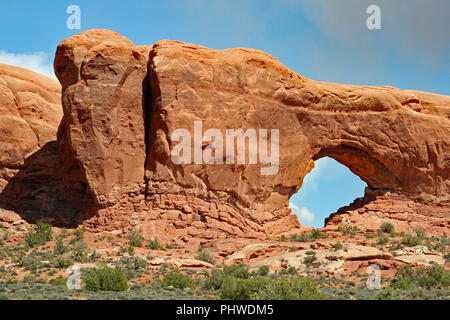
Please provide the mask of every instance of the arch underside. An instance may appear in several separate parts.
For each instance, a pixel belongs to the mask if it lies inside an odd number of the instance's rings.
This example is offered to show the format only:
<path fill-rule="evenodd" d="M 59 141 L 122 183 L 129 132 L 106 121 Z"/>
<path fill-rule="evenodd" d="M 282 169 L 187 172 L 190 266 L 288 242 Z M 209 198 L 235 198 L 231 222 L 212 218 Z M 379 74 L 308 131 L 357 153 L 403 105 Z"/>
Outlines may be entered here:
<path fill-rule="evenodd" d="M 372 157 L 366 152 L 357 148 L 345 145 L 340 145 L 336 147 L 323 148 L 312 158 L 315 161 L 324 157 L 329 157 L 334 159 L 347 167 L 355 174 L 368 184 L 371 189 L 382 189 L 393 190 L 398 188 L 400 184 L 397 178 L 378 160 Z"/>

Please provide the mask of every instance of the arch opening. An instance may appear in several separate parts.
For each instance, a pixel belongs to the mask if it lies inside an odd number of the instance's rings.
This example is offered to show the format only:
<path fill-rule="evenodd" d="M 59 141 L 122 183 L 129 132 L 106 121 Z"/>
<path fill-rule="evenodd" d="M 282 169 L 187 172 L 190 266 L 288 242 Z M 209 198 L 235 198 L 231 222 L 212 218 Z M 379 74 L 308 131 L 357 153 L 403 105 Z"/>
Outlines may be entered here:
<path fill-rule="evenodd" d="M 325 219 L 340 208 L 349 204 L 358 197 L 364 196 L 364 191 L 368 184 L 362 180 L 347 167 L 331 157 L 326 156 L 314 161 L 315 167 L 305 176 L 302 186 L 290 199 L 289 206 L 292 210 L 291 214 L 296 214 L 301 225 L 317 228 L 324 227 Z"/>

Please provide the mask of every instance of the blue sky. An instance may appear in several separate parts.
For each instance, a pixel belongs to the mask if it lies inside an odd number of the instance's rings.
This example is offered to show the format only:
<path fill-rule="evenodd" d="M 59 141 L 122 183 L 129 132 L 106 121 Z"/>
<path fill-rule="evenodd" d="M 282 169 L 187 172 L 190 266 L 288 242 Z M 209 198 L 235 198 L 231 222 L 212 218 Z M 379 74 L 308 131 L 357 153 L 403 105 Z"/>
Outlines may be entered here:
<path fill-rule="evenodd" d="M 279 0 L 275 1 L 253 0 L 185 0 L 153 1 L 128 0 L 52 1 L 48 0 L 34 1 L 14 0 L 5 5 L 0 12 L 0 62 L 18 65 L 52 76 L 52 60 L 56 47 L 60 41 L 83 30 L 94 28 L 105 28 L 117 31 L 138 45 L 151 44 L 161 39 L 171 39 L 195 43 L 217 49 L 236 47 L 248 47 L 263 50 L 273 55 L 290 68 L 302 75 L 317 80 L 342 83 L 368 85 L 389 85 L 404 89 L 415 89 L 450 95 L 450 1 L 446 0 L 371 0 Z M 303 188 L 292 199 L 292 204 L 297 206 L 302 225 L 322 226 L 324 218 L 341 206 L 346 205 L 356 197 L 361 196 L 365 185 L 346 168 L 331 159 L 322 159 L 306 179 Z M 379 5 L 381 12 L 381 30 L 370 30 L 366 29 L 367 7 L 371 4 Z M 81 30 L 69 30 L 66 26 L 67 15 L 66 10 L 69 5 L 78 5 L 81 9 Z"/>

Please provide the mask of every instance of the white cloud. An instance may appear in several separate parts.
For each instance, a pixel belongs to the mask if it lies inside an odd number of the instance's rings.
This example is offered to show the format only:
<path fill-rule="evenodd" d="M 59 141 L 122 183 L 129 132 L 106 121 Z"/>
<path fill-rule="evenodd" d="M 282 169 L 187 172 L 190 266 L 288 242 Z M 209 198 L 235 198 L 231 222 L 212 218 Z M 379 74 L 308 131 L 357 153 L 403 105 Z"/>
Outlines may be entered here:
<path fill-rule="evenodd" d="M 292 203 L 289 203 L 289 208 L 291 208 L 292 212 L 290 213 L 297 215 L 297 216 L 299 220 L 300 224 L 305 225 L 311 226 L 314 224 L 315 218 L 315 213 L 314 213 L 307 208 L 306 207 L 302 207 L 300 208 L 296 205 Z"/>
<path fill-rule="evenodd" d="M 0 62 L 2 63 L 20 67 L 42 74 L 52 78 L 57 78 L 54 74 L 52 60 L 50 59 L 48 54 L 42 52 L 28 53 L 11 53 L 0 49 Z"/>
<path fill-rule="evenodd" d="M 320 178 L 325 172 L 327 167 L 329 166 L 330 160 L 328 157 L 326 157 L 315 161 L 314 166 L 315 164 L 315 167 L 304 178 L 301 190 L 303 195 L 312 191 L 313 192 L 317 191 L 318 187 L 318 182 Z"/>

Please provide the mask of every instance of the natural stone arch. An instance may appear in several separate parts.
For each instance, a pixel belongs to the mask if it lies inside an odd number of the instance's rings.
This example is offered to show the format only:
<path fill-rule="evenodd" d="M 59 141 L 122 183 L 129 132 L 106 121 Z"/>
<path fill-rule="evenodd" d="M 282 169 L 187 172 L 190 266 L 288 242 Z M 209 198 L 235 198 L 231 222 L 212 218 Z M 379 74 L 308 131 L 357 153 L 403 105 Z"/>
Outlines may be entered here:
<path fill-rule="evenodd" d="M 154 220 L 175 221 L 181 218 L 185 227 L 198 220 L 209 230 L 220 230 L 231 233 L 249 235 L 265 231 L 289 218 L 288 198 L 301 187 L 302 179 L 312 168 L 313 160 L 328 155 L 346 165 L 375 190 L 388 190 L 408 199 L 423 199 L 448 206 L 450 166 L 448 159 L 450 128 L 450 97 L 416 91 L 403 91 L 396 88 L 342 85 L 312 81 L 290 70 L 266 53 L 250 49 L 214 50 L 192 44 L 163 40 L 148 48 L 135 47 L 120 35 L 107 31 L 93 30 L 65 40 L 56 52 L 55 71 L 63 86 L 64 123 L 60 142 L 68 159 L 71 153 L 87 177 L 83 177 L 105 216 L 92 222 L 97 225 L 109 221 L 122 211 L 157 212 Z M 171 161 L 170 152 L 176 142 L 170 138 L 175 129 L 184 128 L 193 133 L 193 121 L 203 121 L 203 129 L 216 128 L 223 129 L 278 128 L 280 132 L 280 171 L 274 176 L 260 176 L 261 164 L 208 165 L 204 164 L 176 164 Z M 139 130 L 146 136 L 130 134 L 130 141 L 108 142 L 108 126 L 117 126 L 133 133 L 134 119 L 123 119 L 119 122 L 106 118 L 104 128 L 89 126 L 103 119 L 89 119 L 91 103 L 102 105 L 105 115 L 109 114 L 100 94 L 90 95 L 88 104 L 73 99 L 88 92 L 100 92 L 103 85 L 114 90 L 116 98 L 127 102 L 119 107 L 137 110 L 132 115 L 141 114 Z M 104 161 L 94 161 L 96 151 L 83 145 L 79 141 L 94 141 L 99 150 L 107 150 L 111 156 L 108 166 L 119 171 L 130 166 L 138 173 L 145 172 L 145 178 L 138 174 L 131 176 L 123 183 L 117 178 L 125 175 L 110 176 Z M 149 50 L 147 77 L 141 72 L 139 76 L 131 74 L 127 81 L 135 84 L 147 79 L 152 92 L 147 92 L 139 85 L 129 86 L 124 90 L 115 70 L 142 69 L 142 61 Z M 145 165 L 135 162 L 120 154 L 129 147 L 131 141 L 140 146 L 140 154 L 146 153 Z M 100 71 L 102 78 L 90 79 L 84 68 Z M 101 130 L 106 142 L 96 140 L 95 130 Z M 89 116 L 82 127 L 76 114 Z M 113 188 L 103 188 L 104 181 L 112 181 Z M 102 64 L 104 55 L 108 57 L 109 69 Z"/>
<path fill-rule="evenodd" d="M 366 182 L 371 189 L 384 189 L 393 191 L 399 188 L 399 182 L 397 179 L 380 161 L 361 150 L 354 147 L 344 145 L 340 145 L 336 147 L 324 148 L 312 158 L 315 161 L 324 157 L 329 157 L 334 159 L 348 168 L 352 172 Z"/>

